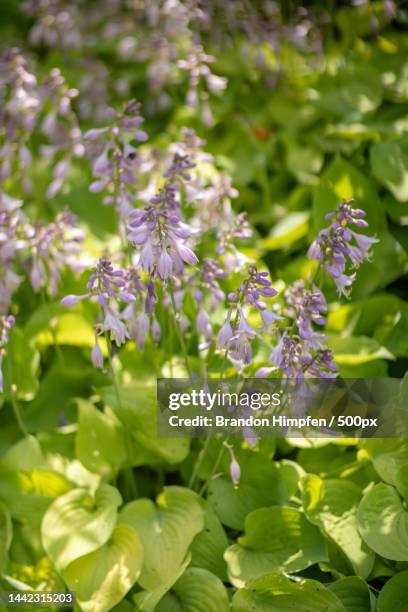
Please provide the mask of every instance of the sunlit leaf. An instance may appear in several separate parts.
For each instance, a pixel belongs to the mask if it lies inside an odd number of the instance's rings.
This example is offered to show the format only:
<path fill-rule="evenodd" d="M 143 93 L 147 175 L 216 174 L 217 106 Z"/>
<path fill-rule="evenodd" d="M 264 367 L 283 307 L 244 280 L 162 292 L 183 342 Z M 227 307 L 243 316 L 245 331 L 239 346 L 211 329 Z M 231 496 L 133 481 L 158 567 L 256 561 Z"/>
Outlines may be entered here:
<path fill-rule="evenodd" d="M 42 539 L 45 550 L 56 566 L 59 571 L 63 570 L 73 561 L 96 550 L 105 544 L 109 539 L 115 526 L 117 515 L 117 509 L 121 502 L 121 497 L 117 489 L 108 485 L 101 485 L 97 490 L 93 499 L 85 489 L 75 489 L 57 499 L 50 507 L 45 514 L 42 523 Z"/>

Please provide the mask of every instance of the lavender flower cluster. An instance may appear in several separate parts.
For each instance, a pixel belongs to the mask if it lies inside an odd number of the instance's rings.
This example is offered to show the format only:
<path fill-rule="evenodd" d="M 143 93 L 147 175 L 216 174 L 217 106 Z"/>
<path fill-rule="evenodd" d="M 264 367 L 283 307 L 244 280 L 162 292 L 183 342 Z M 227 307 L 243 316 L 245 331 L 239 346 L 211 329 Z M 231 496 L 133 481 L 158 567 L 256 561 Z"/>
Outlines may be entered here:
<path fill-rule="evenodd" d="M 237 246 L 251 237 L 252 231 L 244 213 L 234 214 L 230 199 L 237 196 L 228 177 L 213 171 L 211 180 L 200 177 L 200 166 L 215 163 L 201 148 L 204 143 L 190 130 L 185 130 L 182 142 L 171 146 L 167 154 L 159 154 L 152 149 L 140 152 L 128 140 L 146 141 L 146 133 L 139 130 L 143 120 L 138 102 L 130 101 L 122 114 L 111 112 L 112 126 L 89 131 L 85 138 L 95 153 L 90 155 L 95 180 L 89 188 L 95 192 L 107 190 L 113 194 L 103 198 L 103 203 L 115 203 L 120 227 L 124 228 L 125 245 L 117 256 L 116 265 L 105 254 L 96 265 L 84 294 L 67 296 L 61 302 L 69 307 L 84 299 L 91 299 L 98 304 L 99 313 L 95 328 L 96 339 L 92 359 L 97 368 L 104 365 L 98 337 L 104 335 L 118 346 L 132 339 L 142 351 L 149 336 L 155 343 L 160 341 L 163 327 L 170 316 L 173 326 L 192 343 L 197 335 L 197 352 L 207 351 L 209 358 L 217 351 L 223 358 L 223 369 L 228 363 L 241 373 L 253 363 L 253 347 L 257 337 L 274 344 L 269 359 L 270 365 L 259 368 L 255 375 L 266 376 L 274 372 L 290 378 L 337 376 L 337 370 L 331 350 L 326 346 L 327 336 L 319 330 L 326 324 L 327 305 L 322 291 L 312 282 L 307 287 L 304 281 L 297 281 L 280 295 L 272 286 L 268 272 L 259 270 Z M 357 266 L 370 257 L 370 247 L 378 240 L 357 232 L 349 226 L 365 229 L 364 212 L 353 208 L 351 201 L 340 203 L 337 209 L 328 215 L 329 227 L 321 231 L 309 250 L 309 258 L 318 260 L 319 268 L 333 278 L 340 294 L 347 294 L 356 274 L 346 275 L 346 265 Z M 235 291 L 226 291 L 232 274 L 245 275 Z M 213 253 L 199 260 L 200 244 L 213 244 Z M 184 309 L 190 295 L 196 307 L 193 327 L 191 313 Z M 139 161 L 136 167 L 127 162 L 130 154 Z M 217 329 L 216 320 L 224 310 L 224 319 Z"/>
<path fill-rule="evenodd" d="M 345 274 L 348 261 L 354 269 L 358 267 L 371 256 L 371 247 L 379 241 L 374 237 L 366 236 L 350 228 L 354 227 L 364 230 L 368 225 L 364 218 L 367 214 L 362 210 L 352 208 L 353 199 L 341 203 L 335 211 L 326 215 L 326 219 L 331 221 L 329 227 L 320 231 L 316 239 L 311 245 L 308 251 L 308 256 L 312 259 L 319 261 L 323 269 L 333 278 L 339 295 L 348 295 L 352 284 L 357 274 Z"/>
<path fill-rule="evenodd" d="M 47 198 L 51 199 L 60 191 L 68 178 L 73 159 L 82 157 L 85 151 L 77 117 L 72 108 L 72 99 L 78 95 L 78 91 L 68 86 L 59 69 L 53 69 L 40 84 L 30 69 L 27 60 L 17 48 L 10 48 L 0 53 L 0 176 L 3 182 L 20 182 L 25 193 L 32 194 L 32 185 L 30 176 L 33 154 L 43 158 L 48 167 L 52 168 L 53 177 L 46 193 Z"/>
<path fill-rule="evenodd" d="M 31 177 L 33 154 L 43 160 L 44 168 L 51 168 L 51 177 L 45 195 L 45 199 L 52 199 L 61 191 L 70 177 L 73 160 L 82 157 L 85 151 L 79 122 L 72 106 L 72 100 L 78 95 L 78 91 L 69 87 L 59 69 L 53 69 L 40 83 L 33 73 L 27 60 L 18 49 L 10 48 L 0 54 L 0 174 L 2 185 L 0 192 L 0 315 L 2 323 L 1 352 L 1 361 L 6 353 L 9 329 L 15 320 L 11 312 L 13 308 L 13 297 L 21 284 L 27 281 L 35 293 L 42 292 L 52 298 L 57 296 L 61 280 L 61 273 L 68 268 L 76 272 L 80 271 L 79 258 L 83 233 L 78 227 L 76 218 L 68 210 L 58 213 L 50 223 L 32 222 L 23 208 L 23 200 L 19 196 L 23 193 L 25 199 L 30 200 L 33 196 Z"/>
<path fill-rule="evenodd" d="M 224 92 L 226 80 L 213 72 L 214 57 L 205 49 L 210 48 L 236 49 L 242 67 L 252 73 L 254 67 L 263 77 L 266 86 L 274 87 L 280 75 L 281 66 L 275 61 L 271 61 L 270 48 L 277 57 L 288 43 L 305 55 L 321 57 L 322 51 L 322 33 L 330 21 L 329 11 L 302 6 L 285 9 L 279 3 L 263 0 L 253 5 L 245 0 L 201 2 L 184 2 L 180 0 L 118 2 L 110 0 L 102 0 L 97 3 L 68 3 L 64 0 L 24 0 L 22 10 L 29 15 L 33 23 L 29 36 L 29 43 L 34 47 L 45 47 L 76 51 L 78 57 L 76 69 L 81 73 L 81 95 L 79 107 L 83 117 L 96 117 L 104 121 L 109 88 L 113 87 L 119 96 L 128 96 L 132 83 L 126 75 L 112 83 L 107 80 L 106 67 L 101 60 L 96 41 L 101 40 L 109 41 L 115 47 L 117 58 L 125 64 L 146 66 L 149 113 L 159 112 L 172 105 L 171 88 L 184 82 L 187 91 L 186 104 L 198 113 L 207 128 L 213 121 L 210 99 Z M 396 11 L 393 0 L 384 0 L 384 10 L 391 19 Z M 377 29 L 373 22 L 373 32 Z"/>
<path fill-rule="evenodd" d="M 0 173 L 4 187 L 0 195 L 0 390 L 4 389 L 1 365 L 6 354 L 9 332 L 14 323 L 13 297 L 23 281 L 29 282 L 34 292 L 58 297 L 64 269 L 80 272 L 79 258 L 83 236 L 74 216 L 66 209 L 48 223 L 32 222 L 17 194 L 32 198 L 30 176 L 32 152 L 39 154 L 52 171 L 45 198 L 52 199 L 66 186 L 76 159 L 84 157 L 90 161 L 92 180 L 88 188 L 103 205 L 113 205 L 117 218 L 118 247 L 110 253 L 104 251 L 92 267 L 84 292 L 65 296 L 60 302 L 69 308 L 87 300 L 96 306 L 95 340 L 90 357 L 95 367 L 104 368 L 106 354 L 112 366 L 112 357 L 124 344 L 134 342 L 139 352 L 166 339 L 177 340 L 189 376 L 216 367 L 221 378 L 227 370 L 262 377 L 271 375 L 292 378 L 336 377 L 337 369 L 323 329 L 326 324 L 327 306 L 323 291 L 313 282 L 297 281 L 280 292 L 272 286 L 270 275 L 245 254 L 245 245 L 254 233 L 244 213 L 235 213 L 231 201 L 239 196 L 228 176 L 219 170 L 213 157 L 203 150 L 205 144 L 192 130 L 184 129 L 180 141 L 160 149 L 149 145 L 140 103 L 129 100 L 119 112 L 109 107 L 101 115 L 105 123 L 82 134 L 73 103 L 79 92 L 69 87 L 60 71 L 55 69 L 39 84 L 21 53 L 13 48 L 0 57 Z M 371 248 L 378 240 L 359 231 L 367 228 L 364 211 L 352 207 L 353 201 L 341 202 L 336 210 L 327 215 L 328 227 L 320 231 L 308 252 L 309 258 L 317 262 L 317 274 L 326 274 L 333 279 L 340 296 L 348 296 L 356 276 L 355 269 L 371 257 Z M 211 123 L 208 93 L 222 93 L 226 83 L 209 70 L 213 60 L 196 41 L 183 60 L 178 57 L 177 66 L 189 72 L 188 105 L 201 108 L 205 123 Z M 51 6 L 57 25 L 60 13 L 58 0 L 26 3 L 34 12 Z M 230 446 L 232 480 L 238 484 L 241 471 Z M 75 10 L 65 18 L 71 40 L 75 29 Z M 269 348 L 269 361 L 261 361 L 257 353 L 261 343 Z M 35 35 L 53 45 L 53 34 L 39 30 Z M 188 29 L 193 17 L 184 6 L 184 26 Z"/>

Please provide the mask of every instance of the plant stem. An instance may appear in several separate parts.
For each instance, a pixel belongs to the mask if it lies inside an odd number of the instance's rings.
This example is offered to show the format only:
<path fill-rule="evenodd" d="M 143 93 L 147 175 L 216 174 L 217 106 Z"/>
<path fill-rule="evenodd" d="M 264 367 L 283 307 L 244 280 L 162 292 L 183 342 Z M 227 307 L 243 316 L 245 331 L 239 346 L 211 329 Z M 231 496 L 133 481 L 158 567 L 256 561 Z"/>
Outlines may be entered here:
<path fill-rule="evenodd" d="M 208 437 L 207 437 L 203 446 L 198 456 L 191 475 L 188 486 L 189 488 L 193 488 L 198 472 L 198 471 L 202 464 L 210 442 L 210 438 Z"/>
<path fill-rule="evenodd" d="M 201 497 L 204 493 L 211 479 L 216 472 L 217 469 L 223 457 L 225 451 L 225 447 L 222 443 L 215 462 L 211 472 L 209 476 L 203 484 L 199 492 L 199 494 Z"/>
<path fill-rule="evenodd" d="M 60 347 L 58 343 L 57 338 L 56 331 L 51 318 L 50 319 L 50 330 L 54 347 L 55 353 L 60 364 L 63 366 L 65 365 L 64 358 Z M 40 291 L 41 299 L 43 306 L 49 309 L 51 306 L 50 300 L 49 300 L 44 288 Z"/>
<path fill-rule="evenodd" d="M 108 358 L 109 366 L 114 388 L 119 411 L 122 412 L 122 407 L 118 383 L 113 364 L 112 351 L 112 344 L 107 332 L 105 336 L 108 348 Z M 136 481 L 135 481 L 132 467 L 130 466 L 124 470 L 124 477 L 129 489 L 132 499 L 136 499 L 138 496 L 138 491 Z M 129 463 L 131 459 L 131 442 L 130 435 L 126 427 L 124 427 L 124 436 Z"/>
<path fill-rule="evenodd" d="M 107 332 L 105 335 L 108 349 L 108 359 L 110 371 L 112 379 L 119 410 L 122 410 L 121 400 L 120 398 L 119 387 L 115 371 L 113 366 L 112 349 L 112 343 Z"/>
<path fill-rule="evenodd" d="M 188 357 L 186 346 L 181 328 L 179 322 L 179 314 L 177 311 L 174 295 L 173 289 L 170 283 L 169 285 L 169 292 L 171 300 L 174 313 L 175 326 L 179 340 L 184 359 L 189 378 L 192 379 L 192 373 L 189 362 Z"/>
<path fill-rule="evenodd" d="M 8 356 L 7 360 L 9 383 L 10 399 L 14 415 L 17 422 L 19 428 L 24 437 L 29 435 L 22 418 L 20 410 L 17 399 L 15 393 L 14 386 L 12 382 L 12 371 L 11 360 Z"/>
<path fill-rule="evenodd" d="M 221 365 L 220 372 L 220 379 L 222 379 L 223 378 L 228 359 L 229 349 L 229 345 L 225 350 L 224 357 Z M 239 316 L 238 306 L 235 315 L 234 320 L 232 323 L 232 328 L 234 331 L 236 327 L 238 322 Z"/>

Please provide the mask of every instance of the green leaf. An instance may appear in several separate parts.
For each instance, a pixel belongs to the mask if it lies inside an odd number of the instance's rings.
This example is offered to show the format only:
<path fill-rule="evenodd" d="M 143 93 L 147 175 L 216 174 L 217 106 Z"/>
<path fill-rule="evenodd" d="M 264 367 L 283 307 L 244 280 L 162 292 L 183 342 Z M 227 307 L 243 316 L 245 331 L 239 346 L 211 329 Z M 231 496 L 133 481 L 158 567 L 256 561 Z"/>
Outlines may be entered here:
<path fill-rule="evenodd" d="M 344 606 L 347 612 L 371 612 L 372 608 L 371 604 L 370 591 L 366 582 L 358 577 L 350 576 L 341 579 L 329 585 L 328 584 L 328 589 L 337 596 Z"/>
<path fill-rule="evenodd" d="M 93 404 L 83 399 L 77 399 L 79 409 L 78 428 L 75 446 L 77 456 L 84 466 L 91 471 L 99 474 L 107 480 L 116 474 L 126 457 L 125 448 L 125 442 L 123 426 L 114 414 L 106 414 L 97 409 Z"/>
<path fill-rule="evenodd" d="M 269 250 L 276 250 L 289 247 L 295 242 L 307 235 L 309 228 L 309 224 L 310 212 L 295 212 L 288 214 L 274 226 L 268 237 L 262 240 L 260 247 Z"/>
<path fill-rule="evenodd" d="M 65 494 L 70 488 L 70 483 L 61 475 L 49 470 L 45 470 L 35 469 L 27 472 L 12 470 L 6 467 L 0 466 L 0 498 L 7 506 L 13 518 L 23 522 L 29 522 L 36 525 L 39 524 L 45 511 L 57 496 Z"/>
<path fill-rule="evenodd" d="M 385 584 L 380 593 L 377 604 L 377 612 L 405 612 L 408 599 L 408 569 L 394 576 Z"/>
<path fill-rule="evenodd" d="M 95 333 L 93 325 L 80 313 L 72 312 L 60 314 L 56 317 L 56 324 L 54 327 L 54 333 L 51 332 L 48 324 L 45 330 L 41 331 L 35 336 L 36 346 L 43 347 L 56 343 L 60 345 L 68 345 L 93 348 L 95 341 Z M 103 349 L 105 346 L 104 341 L 102 343 Z"/>
<path fill-rule="evenodd" d="M 399 561 L 408 561 L 408 515 L 395 488 L 383 483 L 375 485 L 363 498 L 357 511 L 359 530 L 365 542 L 378 554 L 388 559 Z"/>
<path fill-rule="evenodd" d="M 321 74 L 311 93 L 318 109 L 332 117 L 339 118 L 346 118 L 350 120 L 355 120 L 373 111 L 380 105 L 382 98 L 382 87 L 380 75 L 374 68 L 368 65 L 353 64 L 349 63 L 341 63 L 340 68 L 333 74 L 326 72 Z"/>
<path fill-rule="evenodd" d="M 232 600 L 232 612 L 348 612 L 337 596 L 316 580 L 302 579 L 293 582 L 281 574 L 271 573 L 250 583 L 247 588 L 237 591 Z"/>
<path fill-rule="evenodd" d="M 55 361 L 42 379 L 40 389 L 34 400 L 25 407 L 24 421 L 31 432 L 36 432 L 53 429 L 58 427 L 62 411 L 67 419 L 75 421 L 77 411 L 72 400 L 77 397 L 88 397 L 93 386 L 98 383 L 102 375 L 84 361 L 82 356 L 75 352 L 72 361 L 76 363 L 61 365 Z"/>
<path fill-rule="evenodd" d="M 84 489 L 75 489 L 57 499 L 48 509 L 42 521 L 42 539 L 44 547 L 48 555 L 53 561 L 59 571 L 63 570 L 74 560 L 94 551 L 106 543 L 110 537 L 115 526 L 117 515 L 117 509 L 121 502 L 121 497 L 117 489 L 108 485 L 101 485 L 95 492 L 94 498 Z"/>
<path fill-rule="evenodd" d="M 384 293 L 371 296 L 366 299 L 348 303 L 340 306 L 328 314 L 328 328 L 338 334 L 345 331 L 356 336 L 371 336 L 378 327 L 387 323 L 393 326 L 396 316 L 404 310 L 408 310 L 408 303 L 394 295 Z"/>
<path fill-rule="evenodd" d="M 4 388 L 7 394 L 11 383 L 15 388 L 15 393 L 17 397 L 23 400 L 31 400 L 36 394 L 39 388 L 38 374 L 40 359 L 39 353 L 31 346 L 22 330 L 15 326 L 10 332 L 10 339 L 7 348 L 7 355 L 3 366 L 4 378 Z"/>
<path fill-rule="evenodd" d="M 40 445 L 37 439 L 33 435 L 28 435 L 15 444 L 1 457 L 0 464 L 12 470 L 16 470 L 29 471 L 35 468 L 42 468 L 46 467 L 46 461 Z"/>
<path fill-rule="evenodd" d="M 113 387 L 106 387 L 99 391 L 106 404 L 110 406 L 135 441 L 139 454 L 138 465 L 163 460 L 169 463 L 179 463 L 185 459 L 189 450 L 189 440 L 185 438 L 169 439 L 158 439 L 157 434 L 157 402 L 155 385 L 139 383 L 120 387 L 120 407 Z M 140 448 L 146 451 L 146 453 L 140 452 Z"/>
<path fill-rule="evenodd" d="M 248 515 L 245 521 L 245 534 L 237 539 L 237 543 L 229 547 L 225 553 L 230 581 L 235 586 L 240 588 L 248 583 L 264 574 L 278 569 L 287 572 L 294 572 L 302 570 L 317 562 L 328 560 L 325 541 L 318 528 L 309 523 L 302 512 L 292 507 L 277 507 L 261 508 Z"/>
<path fill-rule="evenodd" d="M 0 502 L 0 573 L 3 573 L 5 570 L 8 558 L 8 552 L 11 544 L 13 531 L 12 528 L 12 523 L 10 514 L 7 508 L 4 504 Z"/>
<path fill-rule="evenodd" d="M 30 590 L 53 591 L 64 591 L 64 585 L 55 568 L 50 559 L 46 557 L 42 557 L 34 565 L 17 563 L 11 562 L 7 578 L 11 585 L 13 580 L 25 584 Z"/>
<path fill-rule="evenodd" d="M 360 445 L 362 449 L 362 456 L 367 457 L 371 460 L 376 471 L 383 481 L 397 487 L 398 474 L 401 468 L 408 463 L 408 441 L 404 441 L 389 439 L 369 439 L 362 441 Z"/>
<path fill-rule="evenodd" d="M 380 345 L 377 341 L 372 338 L 363 336 L 357 337 L 353 337 L 331 336 L 328 341 L 328 345 L 332 348 L 335 356 L 335 361 L 340 365 L 358 365 L 363 364 L 380 359 L 395 359 L 393 355 L 384 347 Z"/>
<path fill-rule="evenodd" d="M 179 487 L 166 487 L 157 499 L 157 506 L 150 499 L 141 499 L 128 503 L 121 511 L 119 517 L 120 522 L 131 526 L 139 534 L 144 550 L 144 561 L 139 583 L 144 589 L 152 591 L 165 583 L 169 588 L 177 578 L 177 574 L 182 563 L 194 538 L 204 528 L 204 518 L 202 509 L 196 498 L 196 494 L 190 490 Z"/>
<path fill-rule="evenodd" d="M 207 612 L 228 612 L 230 609 L 228 597 L 226 589 L 220 579 L 210 572 L 206 570 L 192 567 L 187 569 L 181 578 L 175 583 L 170 592 L 167 593 L 157 606 L 156 612 L 197 612 L 200 610 Z"/>
<path fill-rule="evenodd" d="M 406 462 L 399 468 L 396 477 L 396 487 L 401 496 L 404 498 L 406 504 L 408 501 L 408 454 L 405 458 Z"/>
<path fill-rule="evenodd" d="M 368 295 L 378 288 L 384 288 L 404 273 L 407 263 L 407 255 L 400 243 L 388 232 L 381 232 L 375 234 L 379 241 L 373 248 L 373 255 L 372 260 L 364 262 L 358 270 L 356 280 L 353 286 L 353 298 L 359 299 Z"/>
<path fill-rule="evenodd" d="M 408 137 L 400 140 L 379 143 L 374 145 L 371 149 L 370 154 L 370 160 L 372 172 L 377 179 L 390 190 L 398 201 L 404 202 L 408 202 Z"/>
<path fill-rule="evenodd" d="M 376 18 L 376 28 L 381 30 L 392 17 L 387 16 L 384 10 L 384 3 L 375 1 L 369 5 L 365 4 L 349 6 L 342 6 L 336 9 L 334 16 L 336 21 L 347 40 L 357 37 L 361 38 L 365 36 L 370 35 L 373 31 L 373 18 Z"/>
<path fill-rule="evenodd" d="M 227 579 L 226 564 L 223 557 L 224 552 L 228 545 L 228 539 L 223 527 L 219 519 L 212 508 L 208 503 L 201 501 L 204 513 L 204 529 L 196 535 L 190 547 L 192 558 L 191 562 L 192 566 L 208 570 L 210 570 L 223 581 Z"/>
<path fill-rule="evenodd" d="M 157 605 L 162 599 L 178 579 L 182 576 L 189 565 L 191 560 L 191 556 L 188 552 L 183 562 L 176 571 L 157 587 L 152 590 L 145 590 L 139 591 L 134 595 L 133 599 L 136 605 L 136 610 L 144 612 L 156 612 Z"/>
<path fill-rule="evenodd" d="M 351 564 L 356 574 L 364 578 L 368 577 L 373 566 L 375 556 L 362 540 L 358 530 L 356 513 L 361 497 L 361 490 L 354 484 L 345 480 L 335 479 L 323 480 L 314 475 L 308 475 L 302 480 L 303 498 L 303 503 L 306 514 L 310 521 L 324 530 L 327 534 L 341 549 Z"/>
<path fill-rule="evenodd" d="M 229 475 L 220 477 L 209 482 L 207 499 L 223 524 L 234 529 L 243 530 L 245 517 L 254 510 L 261 507 L 268 506 L 285 502 L 287 498 L 284 484 L 278 470 L 272 461 L 266 461 L 263 456 L 248 450 L 239 453 L 239 461 L 241 469 L 241 478 L 238 486 L 234 486 Z"/>
<path fill-rule="evenodd" d="M 276 468 L 277 467 L 285 485 L 287 492 L 288 499 L 290 499 L 297 494 L 300 480 L 305 474 L 303 468 L 297 463 L 293 461 L 284 459 L 277 463 L 276 464 Z"/>
<path fill-rule="evenodd" d="M 357 207 L 363 209 L 367 214 L 366 219 L 369 225 L 368 232 L 372 234 L 386 228 L 385 215 L 380 203 L 375 187 L 362 173 L 342 158 L 336 158 L 324 172 L 321 177 L 320 185 L 316 188 L 313 203 L 313 221 L 315 233 L 329 224 L 325 215 L 335 209 L 342 199 L 355 198 Z"/>
<path fill-rule="evenodd" d="M 302 183 L 313 184 L 319 180 L 314 176 L 320 172 L 324 161 L 324 157 L 321 151 L 317 147 L 303 146 L 299 146 L 288 140 L 287 145 L 286 162 L 288 170 Z"/>
<path fill-rule="evenodd" d="M 107 612 L 123 598 L 139 577 L 143 560 L 143 549 L 138 535 L 131 527 L 124 525 L 118 525 L 114 529 L 108 541 L 95 551 L 79 558 L 70 563 L 64 572 L 64 579 L 70 589 L 75 593 L 78 602 L 84 612 Z"/>

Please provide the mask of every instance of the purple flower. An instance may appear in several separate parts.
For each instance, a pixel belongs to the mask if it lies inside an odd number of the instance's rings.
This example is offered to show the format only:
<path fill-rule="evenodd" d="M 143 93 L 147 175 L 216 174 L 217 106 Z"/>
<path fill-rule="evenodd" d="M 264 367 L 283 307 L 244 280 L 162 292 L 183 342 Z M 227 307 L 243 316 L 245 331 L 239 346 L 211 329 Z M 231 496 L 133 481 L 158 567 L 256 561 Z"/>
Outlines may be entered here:
<path fill-rule="evenodd" d="M 241 474 L 240 466 L 236 458 L 231 445 L 224 442 L 224 445 L 228 450 L 230 457 L 230 473 L 231 479 L 235 487 L 239 485 Z"/>
<path fill-rule="evenodd" d="M 146 290 L 134 269 L 124 269 L 114 266 L 107 257 L 102 257 L 94 268 L 87 284 L 88 293 L 80 295 L 67 295 L 60 302 L 66 306 L 71 306 L 85 299 L 93 299 L 99 306 L 99 321 L 96 326 L 97 334 L 106 333 L 118 345 L 123 344 L 127 338 L 132 337 L 136 338 L 136 334 L 132 326 L 135 316 L 135 307 L 145 296 Z M 91 355 L 94 365 L 102 363 L 97 342 Z M 151 295 L 147 291 L 146 303 L 153 303 Z M 125 310 L 120 311 L 121 304 L 126 304 Z"/>
<path fill-rule="evenodd" d="M 240 466 L 236 459 L 232 457 L 230 465 L 230 471 L 231 479 L 233 483 L 236 487 L 239 485 L 241 474 Z"/>
<path fill-rule="evenodd" d="M 252 361 L 252 352 L 251 345 L 252 341 L 256 336 L 256 332 L 249 324 L 244 315 L 242 308 L 238 304 L 237 308 L 238 314 L 238 324 L 230 341 L 228 355 L 230 359 L 235 365 L 239 372 Z"/>
<path fill-rule="evenodd" d="M 116 313 L 109 307 L 105 305 L 105 315 L 103 323 L 100 326 L 100 331 L 109 333 L 111 338 L 118 346 L 124 343 L 126 338 L 129 336 L 126 326 Z"/>
<path fill-rule="evenodd" d="M 107 127 L 89 130 L 84 137 L 88 156 L 92 161 L 92 169 L 94 180 L 89 187 L 90 191 L 97 193 L 104 191 L 108 194 L 104 199 L 104 204 L 114 204 L 122 220 L 125 224 L 129 214 L 133 209 L 133 203 L 135 199 L 134 187 L 137 182 L 135 171 L 136 164 L 140 168 L 140 155 L 136 147 L 130 144 L 129 140 L 133 139 L 139 142 L 147 141 L 147 134 L 140 127 L 144 120 L 140 113 L 140 105 L 136 100 L 132 100 L 126 104 L 122 113 L 117 113 L 114 109 L 110 109 L 111 124 Z"/>
<path fill-rule="evenodd" d="M 95 344 L 92 350 L 91 355 L 91 359 L 94 366 L 94 367 L 98 368 L 102 368 L 103 366 L 103 356 L 101 348 L 99 343 L 97 339 L 97 337 L 95 337 Z"/>
<path fill-rule="evenodd" d="M 62 299 L 60 303 L 64 306 L 69 307 L 75 305 L 81 301 L 88 298 L 90 295 L 88 292 L 87 294 L 79 295 L 75 295 L 71 294 L 66 296 Z"/>
<path fill-rule="evenodd" d="M 241 300 L 251 305 L 261 312 L 267 309 L 267 303 L 261 298 L 270 298 L 277 295 L 277 291 L 271 287 L 271 282 L 268 278 L 268 272 L 258 272 L 256 266 L 252 265 L 248 271 L 249 275 L 243 282 L 237 292 L 233 292 L 228 295 L 230 301 L 235 302 Z"/>
<path fill-rule="evenodd" d="M 246 217 L 246 213 L 241 213 L 234 217 L 230 206 L 228 206 L 228 213 L 225 219 L 224 226 L 216 234 L 218 243 L 217 254 L 223 257 L 225 267 L 229 270 L 235 272 L 241 271 L 248 262 L 248 258 L 238 251 L 234 243 L 237 240 L 246 240 L 253 234 Z"/>
<path fill-rule="evenodd" d="M 27 245 L 30 257 L 30 281 L 34 291 L 38 293 L 43 286 L 52 297 L 57 294 L 60 281 L 60 273 L 67 267 L 75 272 L 80 269 L 78 258 L 81 243 L 83 239 L 83 233 L 77 226 L 76 217 L 66 210 L 56 216 L 55 221 L 45 226 L 38 224 L 32 228 Z"/>
<path fill-rule="evenodd" d="M 180 209 L 180 196 L 179 191 L 189 178 L 187 170 L 192 167 L 187 158 L 176 155 L 170 167 L 165 173 L 166 181 L 163 187 L 144 209 L 133 210 L 129 216 L 129 229 L 128 238 L 140 252 L 136 266 L 153 276 L 157 275 L 162 281 L 166 281 L 175 275 L 183 274 L 185 264 L 195 266 L 199 260 L 186 242 L 192 237 L 192 229 L 183 221 Z"/>
<path fill-rule="evenodd" d="M 233 336 L 233 331 L 230 322 L 229 317 L 230 319 L 230 312 L 226 320 L 218 332 L 217 341 L 218 346 L 222 349 L 227 349 Z"/>
<path fill-rule="evenodd" d="M 0 317 L 0 392 L 3 392 L 3 387 L 4 383 L 2 369 L 2 361 L 6 354 L 6 347 L 9 341 L 9 333 L 11 329 L 15 323 L 15 318 L 11 315 L 4 315 Z"/>
<path fill-rule="evenodd" d="M 368 223 L 364 220 L 365 212 L 359 209 L 352 209 L 353 200 L 341 202 L 334 212 L 330 213 L 325 217 L 332 222 L 329 227 L 320 231 L 317 238 L 311 245 L 308 251 L 308 255 L 310 259 L 318 260 L 323 269 L 333 278 L 339 295 L 349 296 L 356 274 L 346 274 L 346 268 L 348 260 L 352 267 L 357 267 L 370 258 L 372 245 L 379 241 L 374 237 L 369 237 L 352 230 L 349 226 L 355 226 L 359 228 L 366 228 Z"/>

